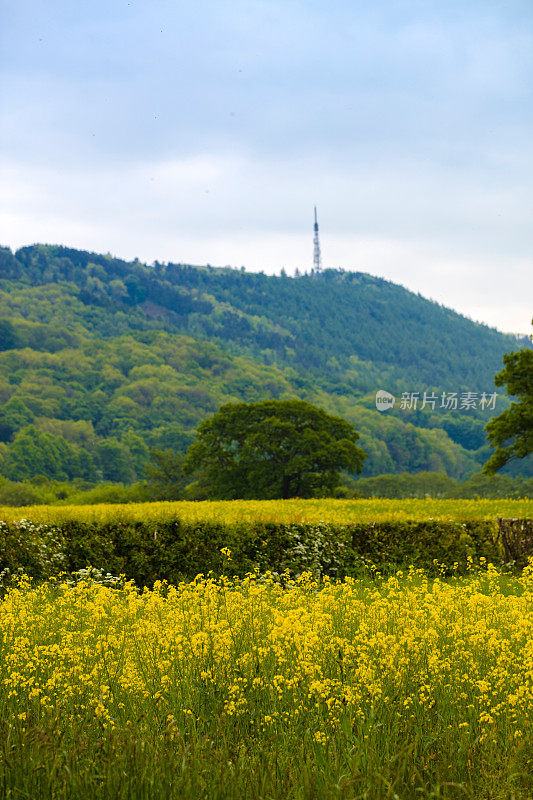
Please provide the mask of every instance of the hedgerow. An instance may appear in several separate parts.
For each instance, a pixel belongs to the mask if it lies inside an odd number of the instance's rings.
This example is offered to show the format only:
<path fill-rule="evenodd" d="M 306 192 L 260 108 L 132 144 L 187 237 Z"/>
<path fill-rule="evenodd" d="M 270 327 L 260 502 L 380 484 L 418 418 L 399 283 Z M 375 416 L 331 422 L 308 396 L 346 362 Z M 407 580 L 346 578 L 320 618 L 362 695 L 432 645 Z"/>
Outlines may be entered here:
<path fill-rule="evenodd" d="M 176 520 L 164 522 L 112 521 L 106 523 L 70 521 L 52 527 L 21 520 L 17 522 L 0 522 L 0 569 L 4 581 L 21 570 L 38 580 L 91 567 L 115 576 L 124 575 L 139 586 L 152 586 L 158 579 L 174 583 L 212 572 L 216 575 L 224 573 L 242 577 L 252 571 L 297 574 L 307 571 L 319 578 L 326 576 L 333 578 L 356 577 L 369 571 L 387 572 L 412 566 L 434 573 L 443 569 L 463 573 L 471 562 L 485 561 L 500 565 L 514 561 L 516 555 L 502 539 L 497 522 L 488 520 L 466 521 L 398 521 L 354 524 L 247 522 L 233 524 Z M 523 519 L 520 526 L 531 535 L 532 521 Z"/>

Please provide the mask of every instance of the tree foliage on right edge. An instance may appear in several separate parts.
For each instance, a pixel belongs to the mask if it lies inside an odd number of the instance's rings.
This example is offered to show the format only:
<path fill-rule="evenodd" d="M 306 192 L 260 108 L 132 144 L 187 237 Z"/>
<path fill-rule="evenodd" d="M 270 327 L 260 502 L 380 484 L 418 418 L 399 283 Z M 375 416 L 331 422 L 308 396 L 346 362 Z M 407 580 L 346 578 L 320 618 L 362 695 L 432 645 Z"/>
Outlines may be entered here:
<path fill-rule="evenodd" d="M 206 487 L 209 497 L 221 499 L 262 499 L 319 496 L 331 493 L 338 483 L 340 468 L 359 473 L 366 455 L 356 444 L 359 437 L 352 425 L 342 418 L 330 415 L 308 403 L 296 399 L 284 401 L 272 400 L 250 403 L 231 403 L 225 405 L 213 416 L 201 423 L 197 432 L 197 439 L 190 448 L 186 460 L 186 469 L 200 471 L 202 485 Z"/>
<path fill-rule="evenodd" d="M 489 440 L 496 449 L 482 471 L 490 474 L 496 472 L 512 459 L 525 457 L 533 452 L 533 349 L 524 349 L 503 355 L 505 368 L 495 376 L 495 384 L 499 386 L 507 384 L 506 394 L 517 398 L 508 409 L 487 424 L 486 429 Z"/>

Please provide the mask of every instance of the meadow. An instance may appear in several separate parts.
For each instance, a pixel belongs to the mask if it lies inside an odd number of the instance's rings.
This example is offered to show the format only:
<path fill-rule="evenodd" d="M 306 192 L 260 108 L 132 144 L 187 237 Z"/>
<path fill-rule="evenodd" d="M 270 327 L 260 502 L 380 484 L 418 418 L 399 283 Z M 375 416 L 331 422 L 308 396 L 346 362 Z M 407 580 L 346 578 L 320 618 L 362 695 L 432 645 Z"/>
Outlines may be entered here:
<path fill-rule="evenodd" d="M 41 505 L 21 507 L 0 507 L 0 520 L 15 521 L 22 518 L 51 525 L 63 524 L 69 521 L 106 523 L 119 520 L 129 522 L 149 520 L 153 522 L 166 522 L 178 519 L 187 522 L 213 522 L 227 524 L 253 522 L 286 524 L 324 522 L 332 524 L 442 520 L 462 521 L 495 519 L 499 517 L 518 518 L 530 518 L 533 514 L 533 499 L 396 499 L 372 498 L 355 500 L 341 499 L 244 500 L 194 502 L 190 501 L 54 506 Z"/>
<path fill-rule="evenodd" d="M 263 798 L 339 798 L 366 799 L 456 798 L 525 800 L 533 795 L 533 568 L 527 567 L 519 577 L 502 574 L 490 567 L 460 578 L 429 580 L 421 570 L 382 578 L 317 582 L 307 573 L 296 579 L 249 574 L 245 579 L 201 577 L 172 587 L 160 582 L 151 590 L 138 591 L 130 582 L 105 585 L 84 577 L 35 584 L 23 577 L 4 594 L 0 619 L 0 782 L 5 798 Z M 231 571 L 231 552 L 224 550 L 227 570 Z"/>

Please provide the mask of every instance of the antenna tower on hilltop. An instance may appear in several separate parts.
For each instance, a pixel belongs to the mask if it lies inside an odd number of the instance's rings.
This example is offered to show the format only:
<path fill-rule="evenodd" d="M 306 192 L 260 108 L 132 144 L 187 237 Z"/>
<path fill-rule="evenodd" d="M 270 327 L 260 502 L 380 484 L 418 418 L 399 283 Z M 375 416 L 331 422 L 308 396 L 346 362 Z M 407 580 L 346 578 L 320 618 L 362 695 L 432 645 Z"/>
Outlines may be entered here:
<path fill-rule="evenodd" d="M 321 260 L 321 253 L 319 239 L 319 228 L 317 218 L 317 211 L 315 205 L 314 210 L 314 233 L 313 242 L 314 246 L 313 263 L 314 270 L 317 272 L 320 272 L 322 267 Z"/>

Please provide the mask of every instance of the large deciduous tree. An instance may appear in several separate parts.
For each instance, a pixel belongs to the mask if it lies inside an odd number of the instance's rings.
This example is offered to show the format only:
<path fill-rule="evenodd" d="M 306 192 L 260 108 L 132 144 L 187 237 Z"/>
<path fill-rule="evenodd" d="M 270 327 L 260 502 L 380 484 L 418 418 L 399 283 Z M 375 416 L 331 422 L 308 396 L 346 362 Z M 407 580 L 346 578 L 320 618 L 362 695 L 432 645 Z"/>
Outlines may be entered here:
<path fill-rule="evenodd" d="M 200 470 L 201 482 L 209 496 L 222 499 L 247 498 L 263 499 L 318 496 L 329 494 L 339 482 L 339 469 L 360 473 L 366 454 L 355 444 L 359 437 L 352 425 L 344 419 L 330 415 L 308 403 L 295 399 L 286 401 L 270 400 L 252 403 L 232 403 L 222 406 L 217 413 L 200 424 L 196 440 L 187 452 L 186 467 L 189 471 Z"/>
<path fill-rule="evenodd" d="M 496 386 L 507 385 L 506 393 L 518 399 L 512 401 L 510 408 L 491 420 L 486 426 L 487 435 L 491 444 L 497 448 L 483 469 L 487 473 L 495 473 L 511 460 L 517 458 L 524 458 L 533 452 L 533 350 L 528 348 L 503 355 L 504 369 L 495 376 Z"/>
<path fill-rule="evenodd" d="M 152 461 L 147 470 L 149 480 L 153 485 L 157 493 L 157 498 L 167 500 L 178 500 L 183 498 L 183 491 L 187 482 L 187 478 L 183 468 L 185 456 L 181 453 L 176 453 L 171 450 L 164 451 L 157 449 L 152 449 L 150 453 Z"/>

